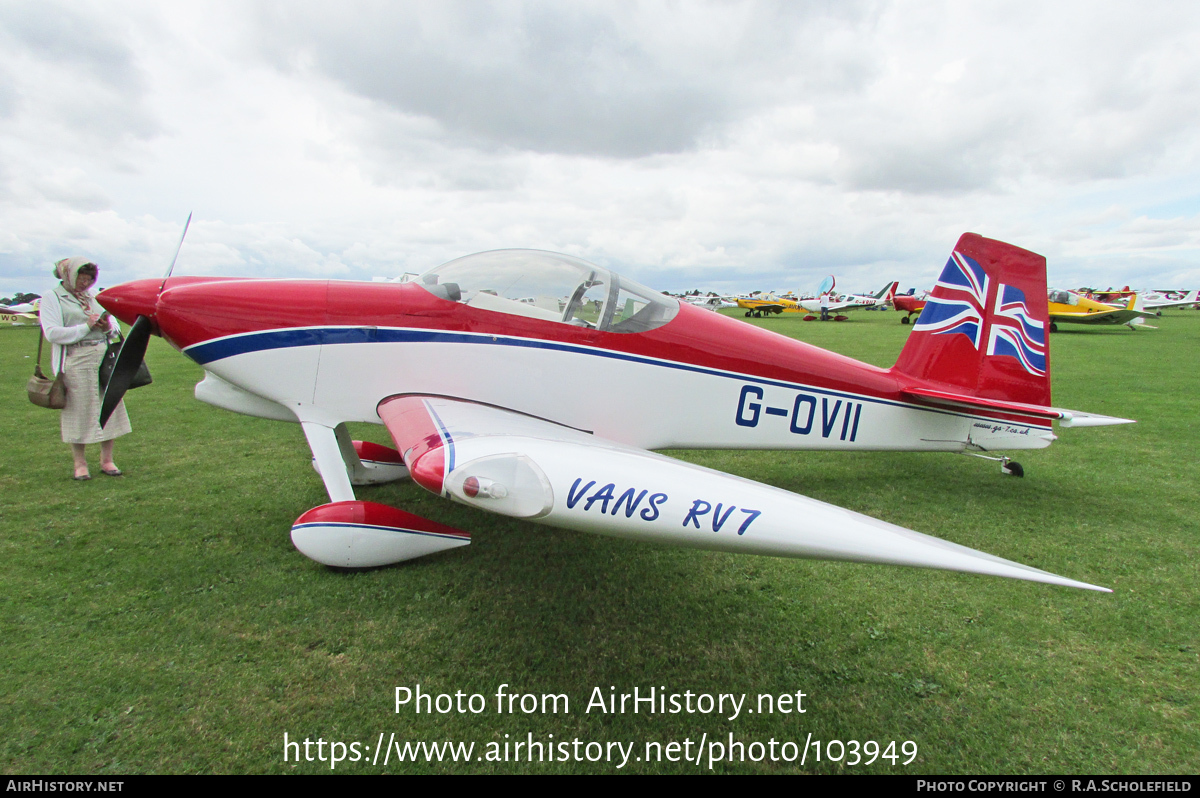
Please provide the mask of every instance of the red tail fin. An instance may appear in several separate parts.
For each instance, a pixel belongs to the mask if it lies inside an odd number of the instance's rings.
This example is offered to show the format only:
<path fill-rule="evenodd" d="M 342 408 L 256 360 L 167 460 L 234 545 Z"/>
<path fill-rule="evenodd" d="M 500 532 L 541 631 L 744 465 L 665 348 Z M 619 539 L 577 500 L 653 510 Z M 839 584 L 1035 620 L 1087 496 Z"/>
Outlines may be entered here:
<path fill-rule="evenodd" d="M 1045 258 L 1014 246 L 969 233 L 962 235 L 940 276 L 892 372 L 945 387 L 950 393 L 1041 406 L 1050 406 L 1048 319 Z"/>

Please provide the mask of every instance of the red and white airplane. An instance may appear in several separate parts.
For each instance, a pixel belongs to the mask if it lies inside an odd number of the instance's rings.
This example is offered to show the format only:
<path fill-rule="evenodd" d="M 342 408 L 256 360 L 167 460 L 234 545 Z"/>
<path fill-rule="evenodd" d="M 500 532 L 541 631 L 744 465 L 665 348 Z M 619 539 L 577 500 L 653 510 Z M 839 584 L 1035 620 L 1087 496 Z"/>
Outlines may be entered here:
<path fill-rule="evenodd" d="M 846 311 L 864 308 L 871 308 L 891 302 L 899 283 L 895 281 L 888 284 L 876 294 L 870 295 L 858 295 L 854 294 L 838 295 L 833 292 L 836 282 L 831 275 L 822 285 L 817 298 L 801 300 L 797 302 L 800 307 L 810 313 L 818 313 L 822 310 L 820 294 L 829 294 L 829 300 L 824 309 L 830 313 L 841 314 Z M 847 317 L 842 316 L 839 320 L 843 320 Z"/>
<path fill-rule="evenodd" d="M 1015 247 L 967 233 L 960 240 L 894 368 L 874 367 L 672 299 L 577 258 L 533 250 L 500 250 L 456 259 L 408 283 L 186 277 L 134 281 L 100 293 L 101 305 L 132 326 L 104 399 L 106 420 L 156 333 L 205 368 L 196 397 L 232 411 L 301 424 L 331 501 L 298 517 L 291 538 L 301 552 L 324 565 L 377 567 L 469 543 L 469 534 L 382 504 L 355 500 L 354 486 L 409 476 L 435 494 L 485 510 L 564 528 L 724 551 L 883 563 L 980 573 L 1090 589 L 1105 590 L 918 533 L 793 493 L 652 453 L 662 448 L 902 450 L 976 453 L 1046 447 L 1056 438 L 1051 427 L 1123 424 L 1125 420 L 1050 407 L 1045 259 Z M 346 422 L 383 423 L 397 448 L 352 442 Z"/>
<path fill-rule="evenodd" d="M 895 294 L 892 299 L 893 308 L 897 311 L 907 314 L 901 318 L 901 324 L 909 324 L 915 314 L 918 316 L 924 309 L 926 302 L 924 293 L 921 297 L 915 296 L 915 289 L 910 289 L 908 293 L 902 294 Z"/>

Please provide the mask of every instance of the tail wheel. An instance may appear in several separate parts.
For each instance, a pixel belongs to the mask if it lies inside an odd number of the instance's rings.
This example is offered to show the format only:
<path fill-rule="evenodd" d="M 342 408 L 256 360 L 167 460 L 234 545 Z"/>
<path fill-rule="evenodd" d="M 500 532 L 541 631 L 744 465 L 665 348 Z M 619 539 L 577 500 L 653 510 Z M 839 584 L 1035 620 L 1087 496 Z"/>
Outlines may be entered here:
<path fill-rule="evenodd" d="M 1001 466 L 1002 473 L 1020 478 L 1024 476 L 1024 471 L 1022 466 L 1018 462 L 1010 461 Z"/>

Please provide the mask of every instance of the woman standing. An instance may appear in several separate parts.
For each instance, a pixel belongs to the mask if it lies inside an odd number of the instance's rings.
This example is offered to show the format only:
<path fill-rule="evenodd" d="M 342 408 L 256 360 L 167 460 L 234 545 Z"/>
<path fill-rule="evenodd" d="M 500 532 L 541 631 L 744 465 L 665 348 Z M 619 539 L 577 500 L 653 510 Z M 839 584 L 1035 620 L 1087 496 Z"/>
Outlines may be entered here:
<path fill-rule="evenodd" d="M 85 444 L 101 442 L 101 469 L 104 474 L 117 477 L 123 474 L 113 460 L 113 440 L 130 432 L 131 428 L 123 402 L 118 405 L 103 429 L 99 425 L 101 402 L 99 390 L 99 366 L 105 352 L 109 332 L 120 332 L 117 322 L 97 304 L 91 290 L 98 277 L 98 267 L 84 257 L 72 257 L 56 262 L 55 275 L 61 280 L 51 296 L 43 298 L 40 309 L 41 324 L 46 338 L 51 342 L 51 367 L 54 372 L 63 371 L 67 392 L 66 405 L 61 414 L 62 440 L 72 446 L 75 480 L 89 480 L 90 476 L 85 455 Z"/>

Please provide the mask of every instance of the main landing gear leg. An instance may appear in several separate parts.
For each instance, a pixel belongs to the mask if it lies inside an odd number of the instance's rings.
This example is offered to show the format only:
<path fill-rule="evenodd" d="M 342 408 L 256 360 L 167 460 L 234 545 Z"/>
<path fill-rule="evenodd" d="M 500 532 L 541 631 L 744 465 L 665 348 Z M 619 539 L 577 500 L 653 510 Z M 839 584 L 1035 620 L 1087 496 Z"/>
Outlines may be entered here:
<path fill-rule="evenodd" d="M 408 477 L 408 471 L 399 452 L 392 448 L 368 442 L 352 440 L 346 425 L 343 421 L 333 428 L 342 460 L 352 486 L 374 485 L 398 480 Z M 320 462 L 314 457 L 313 464 L 318 473 L 322 471 Z"/>
<path fill-rule="evenodd" d="M 382 504 L 355 500 L 348 466 L 363 465 L 343 425 L 334 428 L 315 422 L 302 422 L 302 426 L 331 502 L 312 509 L 300 516 L 292 526 L 292 542 L 300 552 L 319 563 L 336 568 L 371 568 L 398 562 L 470 543 L 470 537 L 467 533 Z"/>
<path fill-rule="evenodd" d="M 346 461 L 334 429 L 314 422 L 301 422 L 302 427 L 328 494 L 332 502 L 354 501 L 355 497 L 350 480 Z"/>

